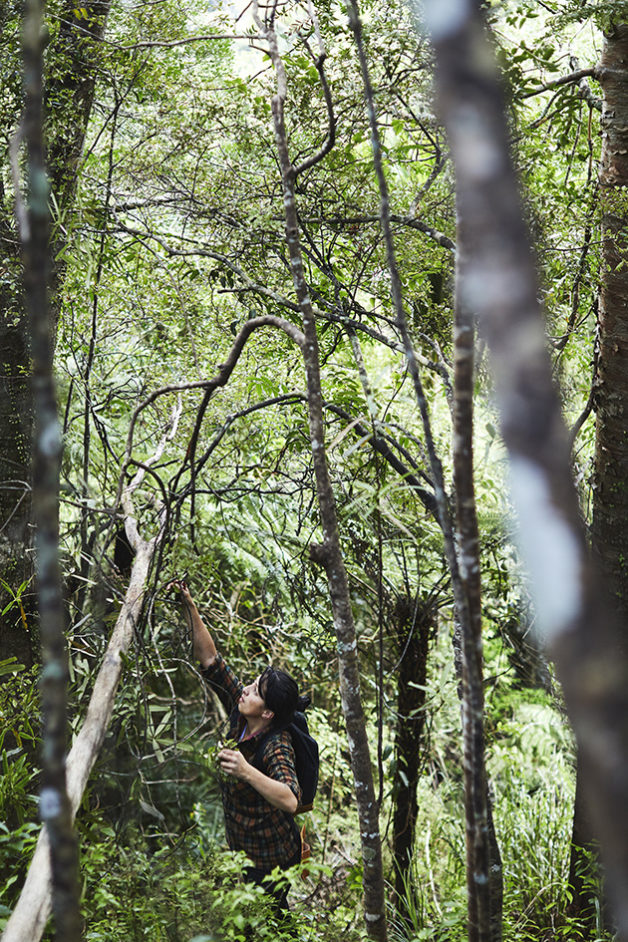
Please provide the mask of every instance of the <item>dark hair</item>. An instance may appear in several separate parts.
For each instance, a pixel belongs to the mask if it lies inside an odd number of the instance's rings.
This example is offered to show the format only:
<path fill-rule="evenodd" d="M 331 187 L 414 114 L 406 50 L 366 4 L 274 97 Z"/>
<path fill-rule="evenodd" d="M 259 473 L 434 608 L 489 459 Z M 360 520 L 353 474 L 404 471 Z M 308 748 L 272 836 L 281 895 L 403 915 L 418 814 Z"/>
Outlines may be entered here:
<path fill-rule="evenodd" d="M 273 712 L 274 716 L 272 724 L 274 728 L 284 728 L 292 721 L 295 711 L 302 711 L 307 708 L 311 701 L 309 697 L 299 695 L 296 681 L 287 673 L 269 666 L 260 674 L 258 688 L 267 708 Z"/>

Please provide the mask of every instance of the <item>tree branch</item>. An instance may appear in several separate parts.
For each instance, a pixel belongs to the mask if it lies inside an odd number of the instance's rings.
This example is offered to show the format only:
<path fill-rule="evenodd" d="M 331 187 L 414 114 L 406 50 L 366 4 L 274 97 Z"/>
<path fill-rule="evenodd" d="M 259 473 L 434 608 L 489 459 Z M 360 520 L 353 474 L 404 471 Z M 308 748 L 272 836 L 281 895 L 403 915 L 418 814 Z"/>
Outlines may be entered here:
<path fill-rule="evenodd" d="M 520 98 L 525 99 L 532 97 L 555 88 L 570 84 L 579 83 L 583 78 L 590 77 L 597 79 L 600 77 L 600 72 L 598 67 L 578 70 L 537 87 L 521 95 Z"/>

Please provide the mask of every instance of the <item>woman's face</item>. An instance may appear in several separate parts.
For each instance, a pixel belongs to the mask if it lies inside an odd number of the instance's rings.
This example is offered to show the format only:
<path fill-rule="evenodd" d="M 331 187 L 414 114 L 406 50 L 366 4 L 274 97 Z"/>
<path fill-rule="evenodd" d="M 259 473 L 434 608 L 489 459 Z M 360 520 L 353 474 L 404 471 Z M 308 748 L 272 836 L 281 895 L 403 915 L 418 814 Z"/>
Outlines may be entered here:
<path fill-rule="evenodd" d="M 253 682 L 244 687 L 240 698 L 238 702 L 238 709 L 241 715 L 247 718 L 272 718 L 272 712 L 268 710 L 264 701 L 259 691 L 259 675 Z"/>

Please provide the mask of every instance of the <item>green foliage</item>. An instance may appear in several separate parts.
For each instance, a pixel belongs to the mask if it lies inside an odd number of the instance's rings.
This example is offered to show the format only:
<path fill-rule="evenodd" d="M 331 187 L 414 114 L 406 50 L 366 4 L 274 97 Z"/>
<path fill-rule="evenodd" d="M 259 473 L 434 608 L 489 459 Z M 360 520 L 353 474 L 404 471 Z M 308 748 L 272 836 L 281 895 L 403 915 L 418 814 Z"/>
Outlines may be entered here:
<path fill-rule="evenodd" d="M 19 891 L 39 833 L 36 796 L 38 772 L 34 759 L 35 749 L 38 743 L 39 699 L 34 670 L 16 670 L 12 659 L 2 662 L 6 670 L 0 688 L 0 929 L 2 928 Z"/>
<path fill-rule="evenodd" d="M 200 855 L 196 828 L 190 829 L 174 843 L 149 846 L 139 833 L 128 832 L 122 846 L 114 829 L 101 820 L 93 819 L 88 841 L 84 839 L 82 856 L 83 904 L 88 942 L 150 939 L 156 942 L 177 942 L 199 938 L 240 942 L 251 936 L 264 942 L 294 938 L 294 931 L 301 938 L 333 942 L 340 930 L 349 942 L 358 942 L 363 934 L 352 929 L 355 896 L 322 918 L 306 904 L 301 908 L 298 897 L 330 877 L 330 870 L 314 862 L 310 867 L 306 885 L 298 873 L 293 877 L 293 910 L 287 926 L 275 917 L 267 897 L 260 888 L 240 881 L 246 861 L 243 855 L 223 851 L 215 843 Z"/>

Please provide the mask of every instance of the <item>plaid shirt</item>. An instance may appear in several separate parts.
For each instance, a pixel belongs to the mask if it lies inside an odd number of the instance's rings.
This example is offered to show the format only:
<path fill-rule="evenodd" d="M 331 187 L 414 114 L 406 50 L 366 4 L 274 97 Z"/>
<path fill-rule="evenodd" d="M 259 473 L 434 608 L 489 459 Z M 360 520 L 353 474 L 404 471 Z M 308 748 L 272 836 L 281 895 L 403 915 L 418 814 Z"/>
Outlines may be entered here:
<path fill-rule="evenodd" d="M 256 867 L 270 871 L 277 865 L 285 867 L 300 848 L 300 834 L 293 815 L 273 806 L 250 785 L 230 775 L 222 784 L 222 796 L 227 842 L 231 849 L 244 851 Z M 219 654 L 214 663 L 202 672 L 206 680 L 230 712 L 229 725 L 229 737 L 238 741 L 244 729 L 245 722 L 236 707 L 244 686 Z M 261 762 L 263 772 L 271 778 L 287 784 L 300 802 L 301 792 L 295 769 L 294 753 L 290 733 L 284 730 L 271 735 L 265 743 Z M 264 731 L 238 743 L 238 749 L 248 761 L 252 762 Z"/>

